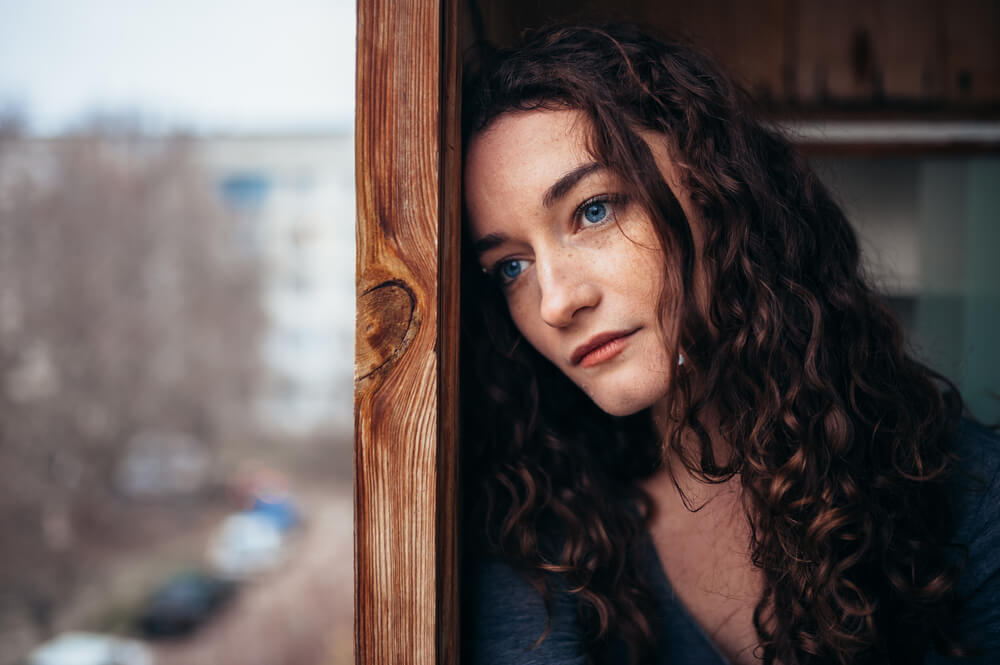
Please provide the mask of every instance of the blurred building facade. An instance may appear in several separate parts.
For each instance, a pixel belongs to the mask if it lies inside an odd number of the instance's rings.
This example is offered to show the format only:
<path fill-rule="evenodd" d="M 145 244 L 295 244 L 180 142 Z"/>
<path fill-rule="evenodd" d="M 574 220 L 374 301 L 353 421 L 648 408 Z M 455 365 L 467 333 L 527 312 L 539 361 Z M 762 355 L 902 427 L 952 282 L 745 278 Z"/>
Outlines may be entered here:
<path fill-rule="evenodd" d="M 259 266 L 258 286 L 264 320 L 259 343 L 259 371 L 252 390 L 257 429 L 266 434 L 298 436 L 329 434 L 348 436 L 352 428 L 354 303 L 354 153 L 351 133 L 337 135 L 222 137 L 183 138 L 185 149 L 219 206 L 236 218 L 230 238 L 231 249 Z M 53 186 L 68 138 L 22 137 L 6 140 L 0 166 L 0 204 L 20 188 Z M 126 173 L 160 152 L 167 139 L 161 137 L 111 136 L 100 140 L 113 146 L 114 159 Z M 0 299 L 0 325 L 9 318 L 2 311 L 17 309 L 15 303 Z"/>
<path fill-rule="evenodd" d="M 263 304 L 267 320 L 261 355 L 265 370 L 256 400 L 260 425 L 271 432 L 306 435 L 321 429 L 351 431 L 353 406 L 354 262 L 354 160 L 353 137 L 347 133 L 340 135 L 197 139 L 197 154 L 227 207 L 240 218 L 239 230 L 234 242 L 261 260 Z"/>

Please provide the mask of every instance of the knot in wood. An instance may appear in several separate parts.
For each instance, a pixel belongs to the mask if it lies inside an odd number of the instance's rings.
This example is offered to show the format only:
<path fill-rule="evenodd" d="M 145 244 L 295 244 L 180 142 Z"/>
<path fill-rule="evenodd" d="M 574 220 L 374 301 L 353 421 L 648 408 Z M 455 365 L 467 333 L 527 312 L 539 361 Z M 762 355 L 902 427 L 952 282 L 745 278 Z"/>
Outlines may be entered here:
<path fill-rule="evenodd" d="M 356 333 L 356 380 L 365 379 L 401 355 L 415 335 L 416 323 L 414 315 L 416 300 L 412 291 L 403 281 L 389 280 L 367 290 L 359 296 L 357 304 Z"/>

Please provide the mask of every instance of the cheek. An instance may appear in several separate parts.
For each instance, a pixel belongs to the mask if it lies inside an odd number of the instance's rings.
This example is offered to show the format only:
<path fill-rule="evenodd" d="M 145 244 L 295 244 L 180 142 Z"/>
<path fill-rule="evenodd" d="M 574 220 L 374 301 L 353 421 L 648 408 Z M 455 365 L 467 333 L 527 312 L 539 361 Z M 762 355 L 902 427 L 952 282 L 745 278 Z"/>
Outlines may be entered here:
<path fill-rule="evenodd" d="M 666 259 L 657 238 L 643 238 L 641 245 L 634 246 L 623 259 L 624 267 L 619 282 L 627 287 L 627 295 L 636 307 L 648 308 L 651 312 L 657 310 L 666 275 L 665 263 Z"/>
<path fill-rule="evenodd" d="M 539 304 L 530 292 L 530 285 L 525 284 L 519 289 L 507 296 L 507 304 L 510 315 L 517 329 L 527 342 L 548 359 L 552 360 L 550 349 L 546 348 L 545 325 L 539 318 Z"/>

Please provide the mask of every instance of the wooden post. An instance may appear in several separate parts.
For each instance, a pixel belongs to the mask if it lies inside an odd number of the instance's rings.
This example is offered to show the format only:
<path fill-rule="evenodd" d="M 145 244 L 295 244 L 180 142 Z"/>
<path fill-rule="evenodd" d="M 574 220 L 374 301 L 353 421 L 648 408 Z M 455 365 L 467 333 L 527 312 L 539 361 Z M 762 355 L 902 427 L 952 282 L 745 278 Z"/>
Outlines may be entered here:
<path fill-rule="evenodd" d="M 459 193 L 460 130 L 458 116 L 457 5 L 455 0 L 358 0 L 356 149 L 357 209 L 357 290 L 355 410 L 355 655 L 357 664 L 452 664 L 458 662 L 457 459 L 457 393 Z"/>

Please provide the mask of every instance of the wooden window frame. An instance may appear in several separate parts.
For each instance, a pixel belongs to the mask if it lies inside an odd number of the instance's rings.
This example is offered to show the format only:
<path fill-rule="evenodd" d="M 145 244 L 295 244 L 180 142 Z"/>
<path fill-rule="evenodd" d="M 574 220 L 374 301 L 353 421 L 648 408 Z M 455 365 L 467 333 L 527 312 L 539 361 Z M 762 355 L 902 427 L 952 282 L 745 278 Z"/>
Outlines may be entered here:
<path fill-rule="evenodd" d="M 358 664 L 387 663 L 451 664 L 459 662 L 458 616 L 457 415 L 460 192 L 458 9 L 457 0 L 372 0 L 358 3 L 356 153 L 357 201 L 357 301 L 355 371 L 355 659 Z"/>

